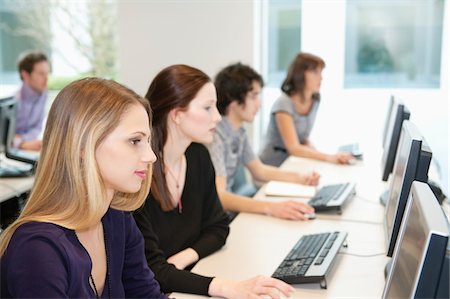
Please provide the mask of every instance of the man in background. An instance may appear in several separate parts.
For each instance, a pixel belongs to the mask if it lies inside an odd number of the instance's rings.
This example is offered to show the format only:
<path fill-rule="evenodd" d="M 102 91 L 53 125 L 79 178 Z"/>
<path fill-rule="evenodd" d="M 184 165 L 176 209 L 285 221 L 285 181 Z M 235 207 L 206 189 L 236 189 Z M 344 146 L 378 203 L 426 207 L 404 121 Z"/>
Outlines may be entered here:
<path fill-rule="evenodd" d="M 317 185 L 320 177 L 318 173 L 301 173 L 284 171 L 276 167 L 263 164 L 254 153 L 247 136 L 243 123 L 252 123 L 260 107 L 260 95 L 263 84 L 263 78 L 249 66 L 240 63 L 236 63 L 226 67 L 219 72 L 214 80 L 217 91 L 217 105 L 222 118 L 216 128 L 213 141 L 208 147 L 216 171 L 216 184 L 219 197 L 224 208 L 230 212 L 242 212 L 263 214 L 285 219 L 296 220 L 304 220 L 308 218 L 303 214 L 310 214 L 314 212 L 313 208 L 303 203 L 292 200 L 280 202 L 258 201 L 246 196 L 234 193 L 232 187 L 239 166 L 245 166 L 255 180 L 264 181 L 276 180 L 309 185 Z"/>
<path fill-rule="evenodd" d="M 50 70 L 50 65 L 47 58 L 43 53 L 36 51 L 23 53 L 19 58 L 18 65 L 20 76 L 23 83 L 16 96 L 18 103 L 16 118 L 16 133 L 13 146 L 19 148 L 27 150 L 40 151 L 43 141 L 38 138 L 42 130 L 45 111 L 46 102 L 48 94 L 47 87 L 48 77 Z"/>

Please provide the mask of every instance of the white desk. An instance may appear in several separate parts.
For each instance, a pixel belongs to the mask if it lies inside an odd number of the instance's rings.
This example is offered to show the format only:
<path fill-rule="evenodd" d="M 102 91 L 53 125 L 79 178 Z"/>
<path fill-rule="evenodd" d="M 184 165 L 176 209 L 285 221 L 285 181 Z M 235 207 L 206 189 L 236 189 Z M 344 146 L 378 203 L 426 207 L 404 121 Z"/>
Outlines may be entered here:
<path fill-rule="evenodd" d="M 290 157 L 282 166 L 283 169 L 300 172 L 308 172 L 314 170 L 321 174 L 320 183 L 318 187 L 329 184 L 348 182 L 356 182 L 356 196 L 344 207 L 342 215 L 338 215 L 334 212 L 318 214 L 318 218 L 321 219 L 365 221 L 380 223 L 384 214 L 384 208 L 379 202 L 379 196 L 387 187 L 387 183 L 381 180 L 380 167 L 376 164 L 371 164 L 365 161 L 359 161 L 354 165 L 346 165 L 344 166 L 302 158 Z M 279 197 L 268 197 L 264 195 L 264 185 L 254 197 L 259 200 L 283 201 L 287 198 Z M 306 203 L 309 199 L 297 199 Z"/>
<path fill-rule="evenodd" d="M 31 190 L 34 181 L 34 177 L 21 177 L 19 178 L 0 178 L 0 203 L 14 197 Z M 2 154 L 0 157 L 1 160 L 4 164 L 5 162 L 9 165 L 16 165 L 19 167 L 27 167 L 30 165 L 19 161 L 8 159 Z"/>
<path fill-rule="evenodd" d="M 386 187 L 386 183 L 382 182 L 378 163 L 371 163 L 363 161 L 351 166 L 342 166 L 305 159 L 291 157 L 283 164 L 282 168 L 301 172 L 315 170 L 322 174 L 321 185 L 338 182 L 352 181 L 357 183 L 357 195 L 345 208 L 342 215 L 329 214 L 325 215 L 319 214 L 315 221 L 288 221 L 260 215 L 240 213 L 230 225 L 231 231 L 225 246 L 217 252 L 199 261 L 192 271 L 204 275 L 240 280 L 247 279 L 260 274 L 270 276 L 297 241 L 304 234 L 338 230 L 349 232 L 347 239 L 348 248 L 343 248 L 341 252 L 360 255 L 376 255 L 371 257 L 362 257 L 346 254 L 339 254 L 327 279 L 328 289 L 321 289 L 319 284 L 307 284 L 295 285 L 296 290 L 292 298 L 380 298 L 384 287 L 384 268 L 388 258 L 384 255 L 385 249 L 383 223 L 384 208 L 379 203 L 378 196 Z M 285 198 L 265 197 L 263 187 L 254 197 L 259 200 L 285 200 Z M 174 298 L 200 298 L 201 296 L 173 293 Z"/>
<path fill-rule="evenodd" d="M 34 181 L 34 177 L 27 177 L 23 178 L 0 178 L 0 202 L 2 202 L 19 195 L 23 193 L 31 190 Z"/>

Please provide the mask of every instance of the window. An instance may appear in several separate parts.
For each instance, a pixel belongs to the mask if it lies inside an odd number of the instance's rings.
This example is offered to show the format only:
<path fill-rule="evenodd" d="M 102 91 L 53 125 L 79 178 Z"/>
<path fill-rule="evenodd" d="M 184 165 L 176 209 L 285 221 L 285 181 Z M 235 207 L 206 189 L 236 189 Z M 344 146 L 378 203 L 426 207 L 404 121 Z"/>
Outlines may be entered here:
<path fill-rule="evenodd" d="M 440 74 L 443 22 L 444 0 L 420 1 L 388 0 L 378 1 L 370 0 L 363 1 L 357 0 L 347 0 L 346 46 L 345 57 L 345 74 L 344 85 L 349 88 L 358 87 L 368 88 L 373 87 L 380 88 L 387 87 L 418 88 L 440 88 Z"/>
<path fill-rule="evenodd" d="M 20 81 L 19 75 L 17 69 L 17 64 L 18 54 L 29 49 L 42 49 L 42 44 L 37 39 L 30 36 L 34 30 L 24 30 L 20 28 L 26 14 L 26 13 L 33 8 L 27 7 L 23 7 L 23 14 L 17 14 L 17 11 L 11 7 L 12 2 L 5 0 L 0 0 L 0 75 L 0 84 L 18 84 Z M 46 7 L 42 7 L 41 14 L 43 22 L 41 24 L 49 29 L 49 17 L 48 19 L 49 9 Z M 49 48 L 43 48 L 44 53 L 49 53 Z M 41 30 L 41 36 L 46 34 L 48 31 Z"/>
<path fill-rule="evenodd" d="M 117 58 L 116 0 L 92 1 L 60 1 L 42 0 L 38 1 L 18 0 L 0 0 L 0 67 L 0 84 L 19 84 L 20 80 L 17 71 L 16 62 L 20 54 L 27 50 L 39 50 L 47 54 L 52 64 L 52 72 L 49 82 L 49 89 L 60 89 L 70 82 L 81 77 L 92 76 L 111 78 L 116 76 Z"/>
<path fill-rule="evenodd" d="M 286 74 L 289 64 L 300 51 L 301 43 L 301 28 L 302 0 L 269 0 L 260 2 L 260 7 L 262 11 L 262 38 L 265 42 L 265 46 L 261 49 L 263 56 L 263 66 L 264 72 L 262 73 L 265 83 L 265 87 L 262 92 L 263 103 L 260 112 L 254 122 L 260 124 L 260 126 L 253 126 L 253 148 L 258 151 L 261 141 L 261 136 L 264 136 L 270 117 L 270 110 L 274 102 L 278 97 L 280 93 L 280 86 Z"/>
<path fill-rule="evenodd" d="M 297 0 L 269 0 L 267 5 L 268 17 L 268 32 L 267 36 L 268 42 L 268 64 L 267 62 L 268 70 L 267 82 L 269 86 L 280 86 L 286 72 L 288 66 L 291 61 L 300 50 L 301 32 L 301 1 Z"/>

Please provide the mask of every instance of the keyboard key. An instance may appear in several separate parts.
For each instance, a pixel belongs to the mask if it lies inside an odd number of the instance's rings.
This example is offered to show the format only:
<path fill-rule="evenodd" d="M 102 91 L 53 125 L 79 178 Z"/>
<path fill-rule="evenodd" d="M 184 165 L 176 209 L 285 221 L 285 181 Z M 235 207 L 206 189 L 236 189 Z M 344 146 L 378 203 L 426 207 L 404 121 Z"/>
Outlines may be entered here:
<path fill-rule="evenodd" d="M 316 263 L 315 261 L 314 265 L 321 265 L 323 263 L 324 259 L 323 257 L 318 257 L 320 258 L 317 258 Z"/>

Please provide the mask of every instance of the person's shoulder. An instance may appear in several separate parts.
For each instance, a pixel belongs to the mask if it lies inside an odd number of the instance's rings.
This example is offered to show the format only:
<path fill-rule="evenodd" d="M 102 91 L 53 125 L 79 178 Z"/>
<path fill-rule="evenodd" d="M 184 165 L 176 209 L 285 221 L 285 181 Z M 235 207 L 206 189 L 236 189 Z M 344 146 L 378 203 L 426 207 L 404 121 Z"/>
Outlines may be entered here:
<path fill-rule="evenodd" d="M 194 143 L 194 142 L 190 144 L 186 151 L 186 156 L 197 156 L 201 157 L 205 155 L 208 155 L 209 157 L 209 153 L 205 145 L 198 143 Z"/>
<path fill-rule="evenodd" d="M 193 143 L 187 148 L 186 153 L 186 158 L 189 164 L 188 168 L 189 167 L 193 167 L 195 168 L 204 169 L 198 171 L 202 171 L 207 167 L 211 167 L 209 166 L 213 164 L 212 163 L 211 157 L 209 152 L 205 145 L 198 143 Z"/>
<path fill-rule="evenodd" d="M 273 111 L 284 110 L 291 111 L 293 107 L 292 101 L 290 97 L 284 93 L 282 93 L 273 104 Z"/>
<path fill-rule="evenodd" d="M 21 225 L 15 230 L 1 261 L 2 265 L 2 275 L 11 275 L 11 279 L 15 281 L 19 279 L 28 278 L 46 282 L 53 279 L 59 279 L 61 275 L 65 275 L 73 261 L 77 260 L 77 255 L 73 250 L 76 237 L 74 231 L 51 223 L 39 222 L 28 222 Z M 20 269 L 20 271 L 15 270 Z"/>
<path fill-rule="evenodd" d="M 24 84 L 23 84 L 21 85 L 20 85 L 18 89 L 14 89 L 16 90 L 12 93 L 13 98 L 17 101 L 21 101 L 22 97 L 23 87 L 24 89 Z"/>
<path fill-rule="evenodd" d="M 284 93 L 282 93 L 278 99 L 277 101 L 282 104 L 292 106 L 292 100 L 290 96 Z"/>
<path fill-rule="evenodd" d="M 114 219 L 123 218 L 127 213 L 127 212 L 120 210 L 112 208 L 109 208 L 104 216 L 106 218 Z"/>
<path fill-rule="evenodd" d="M 112 208 L 109 208 L 106 213 L 103 217 L 103 221 L 102 219 L 103 224 L 108 226 L 115 230 L 119 230 L 119 226 L 127 226 L 133 217 L 132 212 L 120 210 Z"/>
<path fill-rule="evenodd" d="M 14 236 L 34 236 L 41 235 L 39 236 L 59 237 L 64 234 L 69 230 L 54 223 L 42 222 L 36 222 L 28 222 L 23 224 L 18 227 L 14 233 Z"/>
<path fill-rule="evenodd" d="M 222 140 L 227 138 L 227 135 L 229 135 L 230 128 L 230 124 L 229 124 L 226 116 L 222 116 L 222 118 L 220 122 L 217 125 L 215 129 L 214 140 L 217 140 L 218 138 Z"/>
<path fill-rule="evenodd" d="M 54 248 L 60 248 L 62 251 L 67 239 L 67 234 L 70 233 L 70 230 L 52 223 L 42 222 L 28 222 L 19 226 L 14 233 L 8 247 L 13 252 L 17 252 L 23 250 L 27 251 L 31 248 L 38 249 L 40 244 L 47 244 Z"/>

